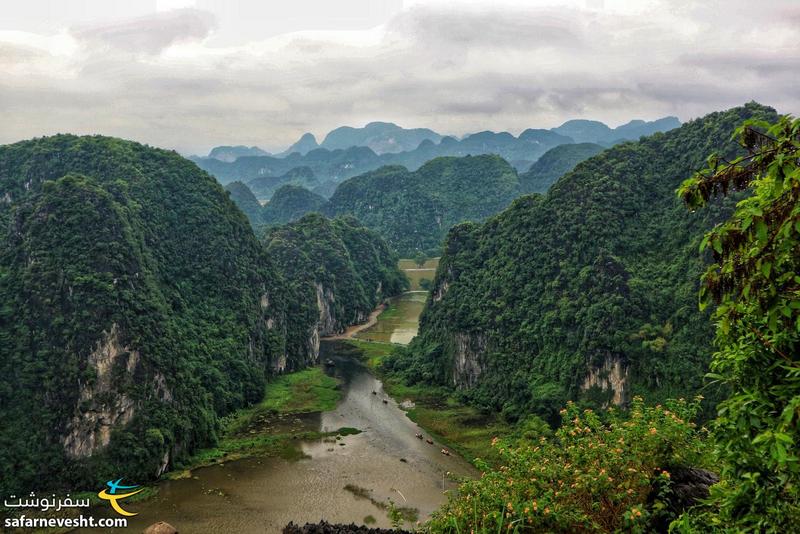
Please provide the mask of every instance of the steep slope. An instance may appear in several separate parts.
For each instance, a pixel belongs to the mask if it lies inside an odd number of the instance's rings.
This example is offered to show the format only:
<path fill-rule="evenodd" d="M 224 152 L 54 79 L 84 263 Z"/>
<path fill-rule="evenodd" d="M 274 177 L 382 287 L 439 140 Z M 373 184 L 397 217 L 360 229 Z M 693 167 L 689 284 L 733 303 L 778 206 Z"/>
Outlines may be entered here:
<path fill-rule="evenodd" d="M 591 143 L 570 144 L 560 145 L 550 150 L 534 163 L 527 172 L 519 175 L 522 193 L 545 193 L 558 178 L 570 171 L 579 163 L 601 152 L 605 147 Z"/>
<path fill-rule="evenodd" d="M 310 133 L 306 133 L 297 141 L 281 154 L 278 156 L 287 156 L 294 153 L 298 153 L 303 156 L 312 150 L 314 150 L 320 147 L 314 135 Z"/>
<path fill-rule="evenodd" d="M 775 111 L 755 103 L 695 120 L 669 132 L 614 147 L 586 161 L 555 183 L 546 196 L 532 195 L 517 199 L 510 208 L 482 224 L 461 224 L 450 232 L 435 280 L 432 295 L 421 318 L 420 334 L 408 351 L 394 362 L 394 368 L 412 380 L 462 386 L 474 403 L 512 416 L 533 411 L 554 419 L 566 398 L 581 398 L 600 404 L 625 402 L 634 394 L 645 393 L 649 401 L 697 393 L 713 348 L 709 319 L 697 310 L 697 284 L 708 258 L 697 251 L 703 234 L 730 212 L 731 202 L 689 215 L 674 193 L 681 181 L 703 166 L 708 154 L 717 151 L 731 156 L 741 149 L 730 140 L 732 130 L 748 117 L 775 117 Z M 703 394 L 714 396 L 713 388 Z"/>
<path fill-rule="evenodd" d="M 318 359 L 318 338 L 363 316 L 378 299 L 401 287 L 404 280 L 384 242 L 353 222 L 335 222 L 338 242 L 312 238 L 296 246 L 310 257 L 325 259 L 300 272 L 288 257 L 274 258 L 288 248 L 272 247 L 268 254 L 228 195 L 214 179 L 178 154 L 112 138 L 62 135 L 0 146 L 0 448 L 0 492 L 91 487 L 120 475 L 144 483 L 199 447 L 214 444 L 221 415 L 261 399 L 267 375 L 302 367 Z M 295 289 L 310 274 L 322 283 L 324 299 Z"/>
<path fill-rule="evenodd" d="M 385 238 L 389 244 L 402 255 L 412 254 L 416 251 L 436 251 L 451 225 L 468 220 L 480 220 L 503 209 L 519 194 L 519 182 L 516 172 L 509 164 L 497 156 L 444 157 L 432 160 L 413 173 L 400 166 L 387 166 L 351 179 L 339 185 L 329 202 L 327 212 L 332 215 L 352 215 Z"/>
<path fill-rule="evenodd" d="M 287 290 L 296 297 L 300 304 L 294 307 L 292 314 L 311 326 L 309 332 L 318 344 L 319 337 L 343 332 L 348 325 L 365 321 L 369 314 L 385 297 L 395 295 L 407 288 L 407 279 L 397 267 L 397 257 L 379 236 L 363 227 L 353 218 L 329 219 L 315 212 L 297 221 L 271 230 L 265 237 L 267 251 L 285 275 L 288 285 Z"/>
<path fill-rule="evenodd" d="M 229 183 L 225 186 L 225 190 L 229 192 L 231 199 L 236 205 L 247 217 L 253 227 L 258 226 L 262 221 L 262 207 L 253 193 L 245 184 L 239 181 Z"/>
<path fill-rule="evenodd" d="M 164 470 L 175 457 L 214 440 L 217 417 L 262 396 L 265 375 L 283 360 L 303 365 L 307 354 L 287 355 L 287 340 L 298 346 L 304 342 L 297 325 L 287 322 L 285 284 L 243 217 L 216 181 L 177 154 L 111 138 L 59 135 L 0 147 L 0 274 L 0 299 L 4 304 L 0 325 L 0 420 L 0 465 L 2 484 L 15 489 L 88 484 L 122 474 L 144 480 Z"/>
<path fill-rule="evenodd" d="M 326 199 L 302 187 L 290 185 L 285 185 L 276 191 L 269 202 L 263 209 L 261 213 L 261 222 L 265 224 L 283 224 L 297 220 L 307 213 L 323 211 L 327 203 Z"/>

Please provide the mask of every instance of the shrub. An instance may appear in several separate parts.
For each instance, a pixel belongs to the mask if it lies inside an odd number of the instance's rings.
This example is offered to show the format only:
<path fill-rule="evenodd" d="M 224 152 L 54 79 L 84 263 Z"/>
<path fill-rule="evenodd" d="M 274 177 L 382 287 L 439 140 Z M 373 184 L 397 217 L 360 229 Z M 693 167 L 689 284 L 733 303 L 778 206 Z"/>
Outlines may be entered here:
<path fill-rule="evenodd" d="M 498 469 L 490 469 L 485 464 L 480 466 L 485 471 L 480 479 L 464 482 L 443 508 L 435 514 L 429 525 L 432 532 L 488 532 L 513 531 L 581 532 L 646 531 L 650 522 L 667 512 L 661 499 L 668 490 L 671 467 L 699 464 L 704 456 L 702 436 L 691 421 L 699 408 L 699 401 L 669 401 L 663 406 L 648 407 L 637 396 L 627 412 L 610 409 L 602 415 L 587 409 L 583 412 L 572 402 L 561 412 L 564 422 L 552 438 L 542 437 L 532 443 L 512 445 L 502 440 L 492 440 L 503 463 Z M 653 496 L 655 486 L 663 488 L 661 494 Z"/>

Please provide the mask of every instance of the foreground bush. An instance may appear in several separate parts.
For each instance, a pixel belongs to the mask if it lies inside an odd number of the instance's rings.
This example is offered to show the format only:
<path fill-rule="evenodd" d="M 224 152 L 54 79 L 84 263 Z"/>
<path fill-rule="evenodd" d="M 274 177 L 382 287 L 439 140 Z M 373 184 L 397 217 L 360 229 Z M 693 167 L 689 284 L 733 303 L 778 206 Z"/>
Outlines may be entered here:
<path fill-rule="evenodd" d="M 719 196 L 746 189 L 753 193 L 737 204 L 735 214 L 708 234 L 702 244 L 713 252 L 714 260 L 703 277 L 700 296 L 702 305 L 716 305 L 716 344 L 719 350 L 712 358 L 712 378 L 725 385 L 732 395 L 719 405 L 713 433 L 723 481 L 714 488 L 709 506 L 683 518 L 675 528 L 683 532 L 733 531 L 738 532 L 800 532 L 800 275 L 800 119 L 784 116 L 773 124 L 748 120 L 735 134 L 749 154 L 731 162 L 719 156 L 709 157 L 709 166 L 684 183 L 678 192 L 692 210 L 703 207 Z"/>
<path fill-rule="evenodd" d="M 497 470 L 483 466 L 484 474 L 480 479 L 463 483 L 458 493 L 431 520 L 429 526 L 432 532 L 514 532 L 520 531 L 581 532 L 647 531 L 656 522 L 665 524 L 670 520 L 667 504 L 670 491 L 670 468 L 682 466 L 695 466 L 702 463 L 704 450 L 701 433 L 691 421 L 697 412 L 700 402 L 670 401 L 664 406 L 647 407 L 640 398 L 635 398 L 629 411 L 622 412 L 612 409 L 603 414 L 581 409 L 571 403 L 562 411 L 563 423 L 551 439 L 542 437 L 530 443 L 511 446 L 495 438 L 493 443 L 504 463 Z"/>

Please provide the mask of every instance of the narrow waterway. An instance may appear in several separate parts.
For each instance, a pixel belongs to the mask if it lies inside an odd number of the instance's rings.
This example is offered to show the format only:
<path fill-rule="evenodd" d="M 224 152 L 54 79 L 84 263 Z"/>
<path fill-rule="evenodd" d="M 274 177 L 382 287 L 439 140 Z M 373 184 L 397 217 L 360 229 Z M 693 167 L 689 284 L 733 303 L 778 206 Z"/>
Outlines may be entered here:
<path fill-rule="evenodd" d="M 410 290 L 398 296 L 389 299 L 385 311 L 377 317 L 375 324 L 356 333 L 354 337 L 365 340 L 406 345 L 415 337 L 418 331 L 420 317 L 429 292 L 422 286 L 433 281 L 438 263 L 438 258 L 427 259 L 421 266 L 412 260 L 400 260 L 399 267 L 404 271 L 410 282 Z"/>
<path fill-rule="evenodd" d="M 362 433 L 334 439 L 297 442 L 307 458 L 295 461 L 272 458 L 252 458 L 195 470 L 190 478 L 163 482 L 159 486 L 158 496 L 151 500 L 125 507 L 139 514 L 129 519 L 129 527 L 118 532 L 140 532 L 153 522 L 167 521 L 183 534 L 204 533 L 252 533 L 279 532 L 290 521 L 302 523 L 320 521 L 365 523 L 374 520 L 377 526 L 389 526 L 385 506 L 390 498 L 397 506 L 412 510 L 423 520 L 446 500 L 445 491 L 457 487 L 453 477 L 476 476 L 475 468 L 456 455 L 447 456 L 441 453 L 442 446 L 416 437 L 417 433 L 424 433 L 384 391 L 382 383 L 344 349 L 340 340 L 322 342 L 321 360 L 331 359 L 335 363 L 326 371 L 342 379 L 344 397 L 335 410 L 311 415 L 291 421 L 296 430 L 334 431 L 343 427 L 358 428 Z"/>

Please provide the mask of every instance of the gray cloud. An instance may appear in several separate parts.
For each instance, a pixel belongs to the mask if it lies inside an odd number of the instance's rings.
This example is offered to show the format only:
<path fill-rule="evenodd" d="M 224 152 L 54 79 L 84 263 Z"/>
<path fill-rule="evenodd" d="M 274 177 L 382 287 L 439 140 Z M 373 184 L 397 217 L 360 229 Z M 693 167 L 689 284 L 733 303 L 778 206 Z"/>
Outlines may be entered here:
<path fill-rule="evenodd" d="M 652 119 L 671 113 L 685 119 L 755 99 L 787 112 L 800 112 L 795 76 L 800 64 L 800 26 L 786 21 L 800 15 L 792 2 L 778 1 L 755 7 L 743 0 L 692 2 L 688 0 L 648 0 L 624 12 L 573 7 L 560 9 L 491 3 L 459 9 L 441 5 L 409 8 L 388 19 L 383 28 L 342 32 L 306 32 L 231 44 L 230 14 L 221 17 L 216 31 L 214 16 L 192 8 L 44 35 L 0 33 L 0 107 L 3 117 L 0 143 L 62 131 L 116 135 L 189 152 L 203 152 L 215 144 L 254 144 L 280 150 L 308 130 L 321 135 L 341 124 L 361 125 L 372 120 L 391 120 L 408 127 L 423 126 L 454 134 L 490 129 L 517 132 L 529 127 L 551 127 L 571 118 L 596 118 L 614 125 L 636 118 Z M 219 42 L 217 30 L 228 36 Z"/>
<path fill-rule="evenodd" d="M 82 45 L 95 51 L 108 48 L 124 52 L 157 54 L 175 43 L 190 40 L 201 40 L 208 36 L 215 25 L 215 18 L 211 13 L 194 9 L 180 9 L 115 23 L 89 26 L 85 25 L 71 28 L 70 32 Z"/>

